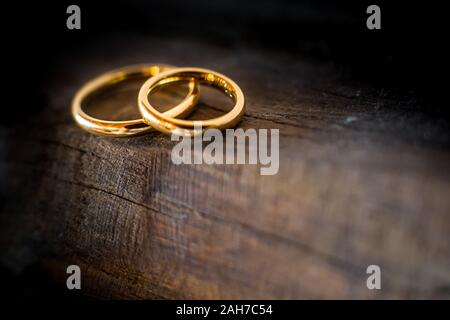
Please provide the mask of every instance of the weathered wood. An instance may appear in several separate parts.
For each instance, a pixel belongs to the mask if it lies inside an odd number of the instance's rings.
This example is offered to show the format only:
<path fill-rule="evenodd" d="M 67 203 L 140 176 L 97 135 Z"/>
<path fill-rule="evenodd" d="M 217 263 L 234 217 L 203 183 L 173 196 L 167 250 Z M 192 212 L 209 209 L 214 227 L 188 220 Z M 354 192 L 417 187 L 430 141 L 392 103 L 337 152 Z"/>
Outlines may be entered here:
<path fill-rule="evenodd" d="M 128 44 L 127 51 L 111 55 L 107 40 L 90 51 L 89 59 L 81 59 L 78 54 L 66 60 L 48 90 L 49 103 L 46 109 L 18 126 L 1 130 L 2 162 L 1 266 L 17 278 L 33 278 L 28 273 L 45 275 L 52 289 L 64 291 L 67 264 L 79 264 L 82 271 L 82 295 L 99 298 L 424 298 L 449 297 L 450 277 L 450 154 L 446 124 L 422 112 L 419 99 L 408 94 L 349 81 L 342 70 L 301 57 L 247 49 L 238 51 L 191 41 L 138 38 Z M 280 172 L 274 176 L 261 176 L 256 165 L 173 165 L 170 160 L 171 141 L 168 137 L 155 133 L 128 139 L 107 139 L 88 134 L 76 126 L 70 116 L 70 101 L 75 91 L 86 81 L 100 72 L 137 62 L 160 62 L 211 68 L 230 76 L 241 86 L 247 98 L 247 111 L 240 128 L 280 128 Z M 366 288 L 366 267 L 372 264 L 380 265 L 382 272 L 382 291 L 371 291 Z M 199 112 L 208 114 L 213 110 L 206 107 Z"/>

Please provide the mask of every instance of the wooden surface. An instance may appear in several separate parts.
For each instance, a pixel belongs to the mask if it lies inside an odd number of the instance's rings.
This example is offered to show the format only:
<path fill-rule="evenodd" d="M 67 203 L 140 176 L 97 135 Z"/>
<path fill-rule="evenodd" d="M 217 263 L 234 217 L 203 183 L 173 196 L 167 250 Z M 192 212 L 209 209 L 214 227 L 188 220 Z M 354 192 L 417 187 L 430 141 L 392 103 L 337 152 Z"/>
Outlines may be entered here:
<path fill-rule="evenodd" d="M 2 273 L 11 276 L 16 287 L 29 293 L 53 294 L 59 292 L 97 298 L 440 298 L 450 298 L 450 154 L 447 122 L 424 111 L 421 99 L 414 94 L 352 81 L 346 71 L 332 64 L 276 51 L 231 48 L 196 41 L 123 37 L 94 44 L 84 55 L 68 53 L 48 88 L 46 108 L 16 126 L 1 129 L 1 261 Z M 76 89 L 95 75 L 113 68 L 140 62 L 159 62 L 176 65 L 205 67 L 227 74 L 240 85 L 246 96 L 247 110 L 240 128 L 280 128 L 280 170 L 276 176 L 260 176 L 258 167 L 253 165 L 173 165 L 170 160 L 171 141 L 168 137 L 155 133 L 128 139 L 105 139 L 86 133 L 76 126 L 70 115 L 70 101 Z M 66 267 L 70 264 L 80 265 L 82 272 L 82 291 L 78 293 L 65 291 Z M 382 273 L 382 291 L 366 289 L 367 265 L 380 265 Z M 208 115 L 213 109 L 203 106 L 201 113 Z M 126 44 L 127 51 L 116 50 Z"/>

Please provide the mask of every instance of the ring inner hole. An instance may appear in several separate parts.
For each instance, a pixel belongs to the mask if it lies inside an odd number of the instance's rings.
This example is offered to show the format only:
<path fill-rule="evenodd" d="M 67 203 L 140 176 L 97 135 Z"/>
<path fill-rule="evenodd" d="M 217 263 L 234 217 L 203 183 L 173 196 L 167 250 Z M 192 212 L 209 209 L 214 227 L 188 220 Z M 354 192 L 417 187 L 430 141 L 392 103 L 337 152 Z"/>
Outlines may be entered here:
<path fill-rule="evenodd" d="M 137 99 L 140 88 L 144 82 L 148 79 L 148 76 L 136 75 L 116 83 L 110 84 L 99 89 L 92 93 L 83 101 L 82 110 L 87 114 L 95 118 L 112 121 L 132 120 L 141 118 L 137 104 Z M 168 85 L 163 92 L 155 93 L 154 97 L 155 101 L 154 105 L 157 110 L 163 112 L 179 104 L 186 96 L 189 91 L 187 80 Z"/>
<path fill-rule="evenodd" d="M 219 88 L 210 84 L 199 84 L 200 93 L 198 102 L 193 112 L 185 119 L 194 120 L 205 120 L 219 117 L 231 111 L 235 103 L 232 97 L 225 93 L 223 88 Z M 183 82 L 187 84 L 186 80 L 178 79 L 175 81 L 158 85 L 153 89 L 148 96 L 149 103 L 158 110 L 160 110 L 161 106 L 157 100 L 158 93 L 163 92 L 172 86 Z"/>

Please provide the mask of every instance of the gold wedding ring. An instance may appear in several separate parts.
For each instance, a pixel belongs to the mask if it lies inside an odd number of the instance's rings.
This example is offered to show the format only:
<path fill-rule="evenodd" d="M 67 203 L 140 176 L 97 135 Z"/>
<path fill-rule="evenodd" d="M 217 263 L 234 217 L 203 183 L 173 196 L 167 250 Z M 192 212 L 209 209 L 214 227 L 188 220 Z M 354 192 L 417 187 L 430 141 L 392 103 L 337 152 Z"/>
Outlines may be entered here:
<path fill-rule="evenodd" d="M 173 67 L 165 65 L 157 65 L 152 64 L 148 65 L 138 65 L 130 66 L 114 70 L 101 75 L 90 81 L 81 88 L 76 94 L 72 102 L 72 113 L 75 120 L 82 128 L 92 133 L 105 136 L 123 137 L 135 135 L 144 133 L 153 129 L 145 123 L 143 119 L 139 119 L 120 121 L 111 121 L 98 119 L 86 114 L 82 109 L 83 102 L 88 98 L 101 90 L 124 80 L 137 77 L 153 77 L 161 72 L 170 70 Z M 197 103 L 199 95 L 198 84 L 195 79 L 190 79 L 188 86 L 188 94 L 180 104 L 163 113 L 166 116 L 170 118 L 179 117 L 187 117 L 190 113 Z"/>
<path fill-rule="evenodd" d="M 205 69 L 187 67 L 189 68 L 175 68 L 164 71 L 148 79 L 142 86 L 139 92 L 138 101 L 139 109 L 145 123 L 162 132 L 168 134 L 175 134 L 181 136 L 192 136 L 200 134 L 205 130 L 209 128 L 213 128 L 222 129 L 232 127 L 239 122 L 244 113 L 245 99 L 242 91 L 236 83 L 227 77 L 217 72 Z M 176 119 L 172 116 L 166 113 L 162 113 L 155 109 L 150 103 L 148 97 L 153 90 L 163 85 L 184 80 L 197 81 L 201 84 L 204 84 L 219 88 L 228 96 L 233 100 L 235 104 L 231 111 L 222 116 L 213 119 L 193 121 L 189 120 Z"/>

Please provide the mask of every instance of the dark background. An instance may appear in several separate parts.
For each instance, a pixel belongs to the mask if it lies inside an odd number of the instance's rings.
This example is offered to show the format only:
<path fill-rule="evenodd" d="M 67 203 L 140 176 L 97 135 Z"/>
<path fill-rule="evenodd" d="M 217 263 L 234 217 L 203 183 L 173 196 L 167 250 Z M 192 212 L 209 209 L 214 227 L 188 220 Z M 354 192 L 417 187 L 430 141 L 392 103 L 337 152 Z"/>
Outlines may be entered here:
<path fill-rule="evenodd" d="M 275 50 L 300 54 L 333 63 L 346 68 L 350 76 L 357 80 L 371 84 L 414 91 L 415 95 L 427 100 L 427 111 L 438 117 L 446 115 L 440 101 L 444 94 L 442 77 L 445 61 L 444 44 L 446 40 L 444 2 L 378 1 L 291 1 L 287 0 L 275 1 L 264 0 L 254 1 L 180 1 L 168 0 L 134 1 L 19 2 L 4 5 L 2 10 L 3 50 L 6 54 L 3 59 L 8 85 L 7 94 L 12 102 L 19 96 L 25 96 L 32 101 L 25 109 L 7 108 L 8 117 L 2 117 L 1 123 L 11 125 L 42 107 L 46 98 L 42 91 L 53 72 L 55 62 L 64 60 L 64 54 L 88 51 L 90 45 L 103 37 L 118 34 L 149 34 L 163 38 L 174 36 L 178 38 L 199 39 L 227 47 L 238 46 L 258 47 L 262 50 Z M 66 26 L 66 7 L 71 4 L 77 4 L 81 7 L 82 30 L 68 30 Z M 382 30 L 368 30 L 366 26 L 366 7 L 371 4 L 378 4 L 381 9 Z M 29 84 L 24 91 L 24 77 Z"/>

